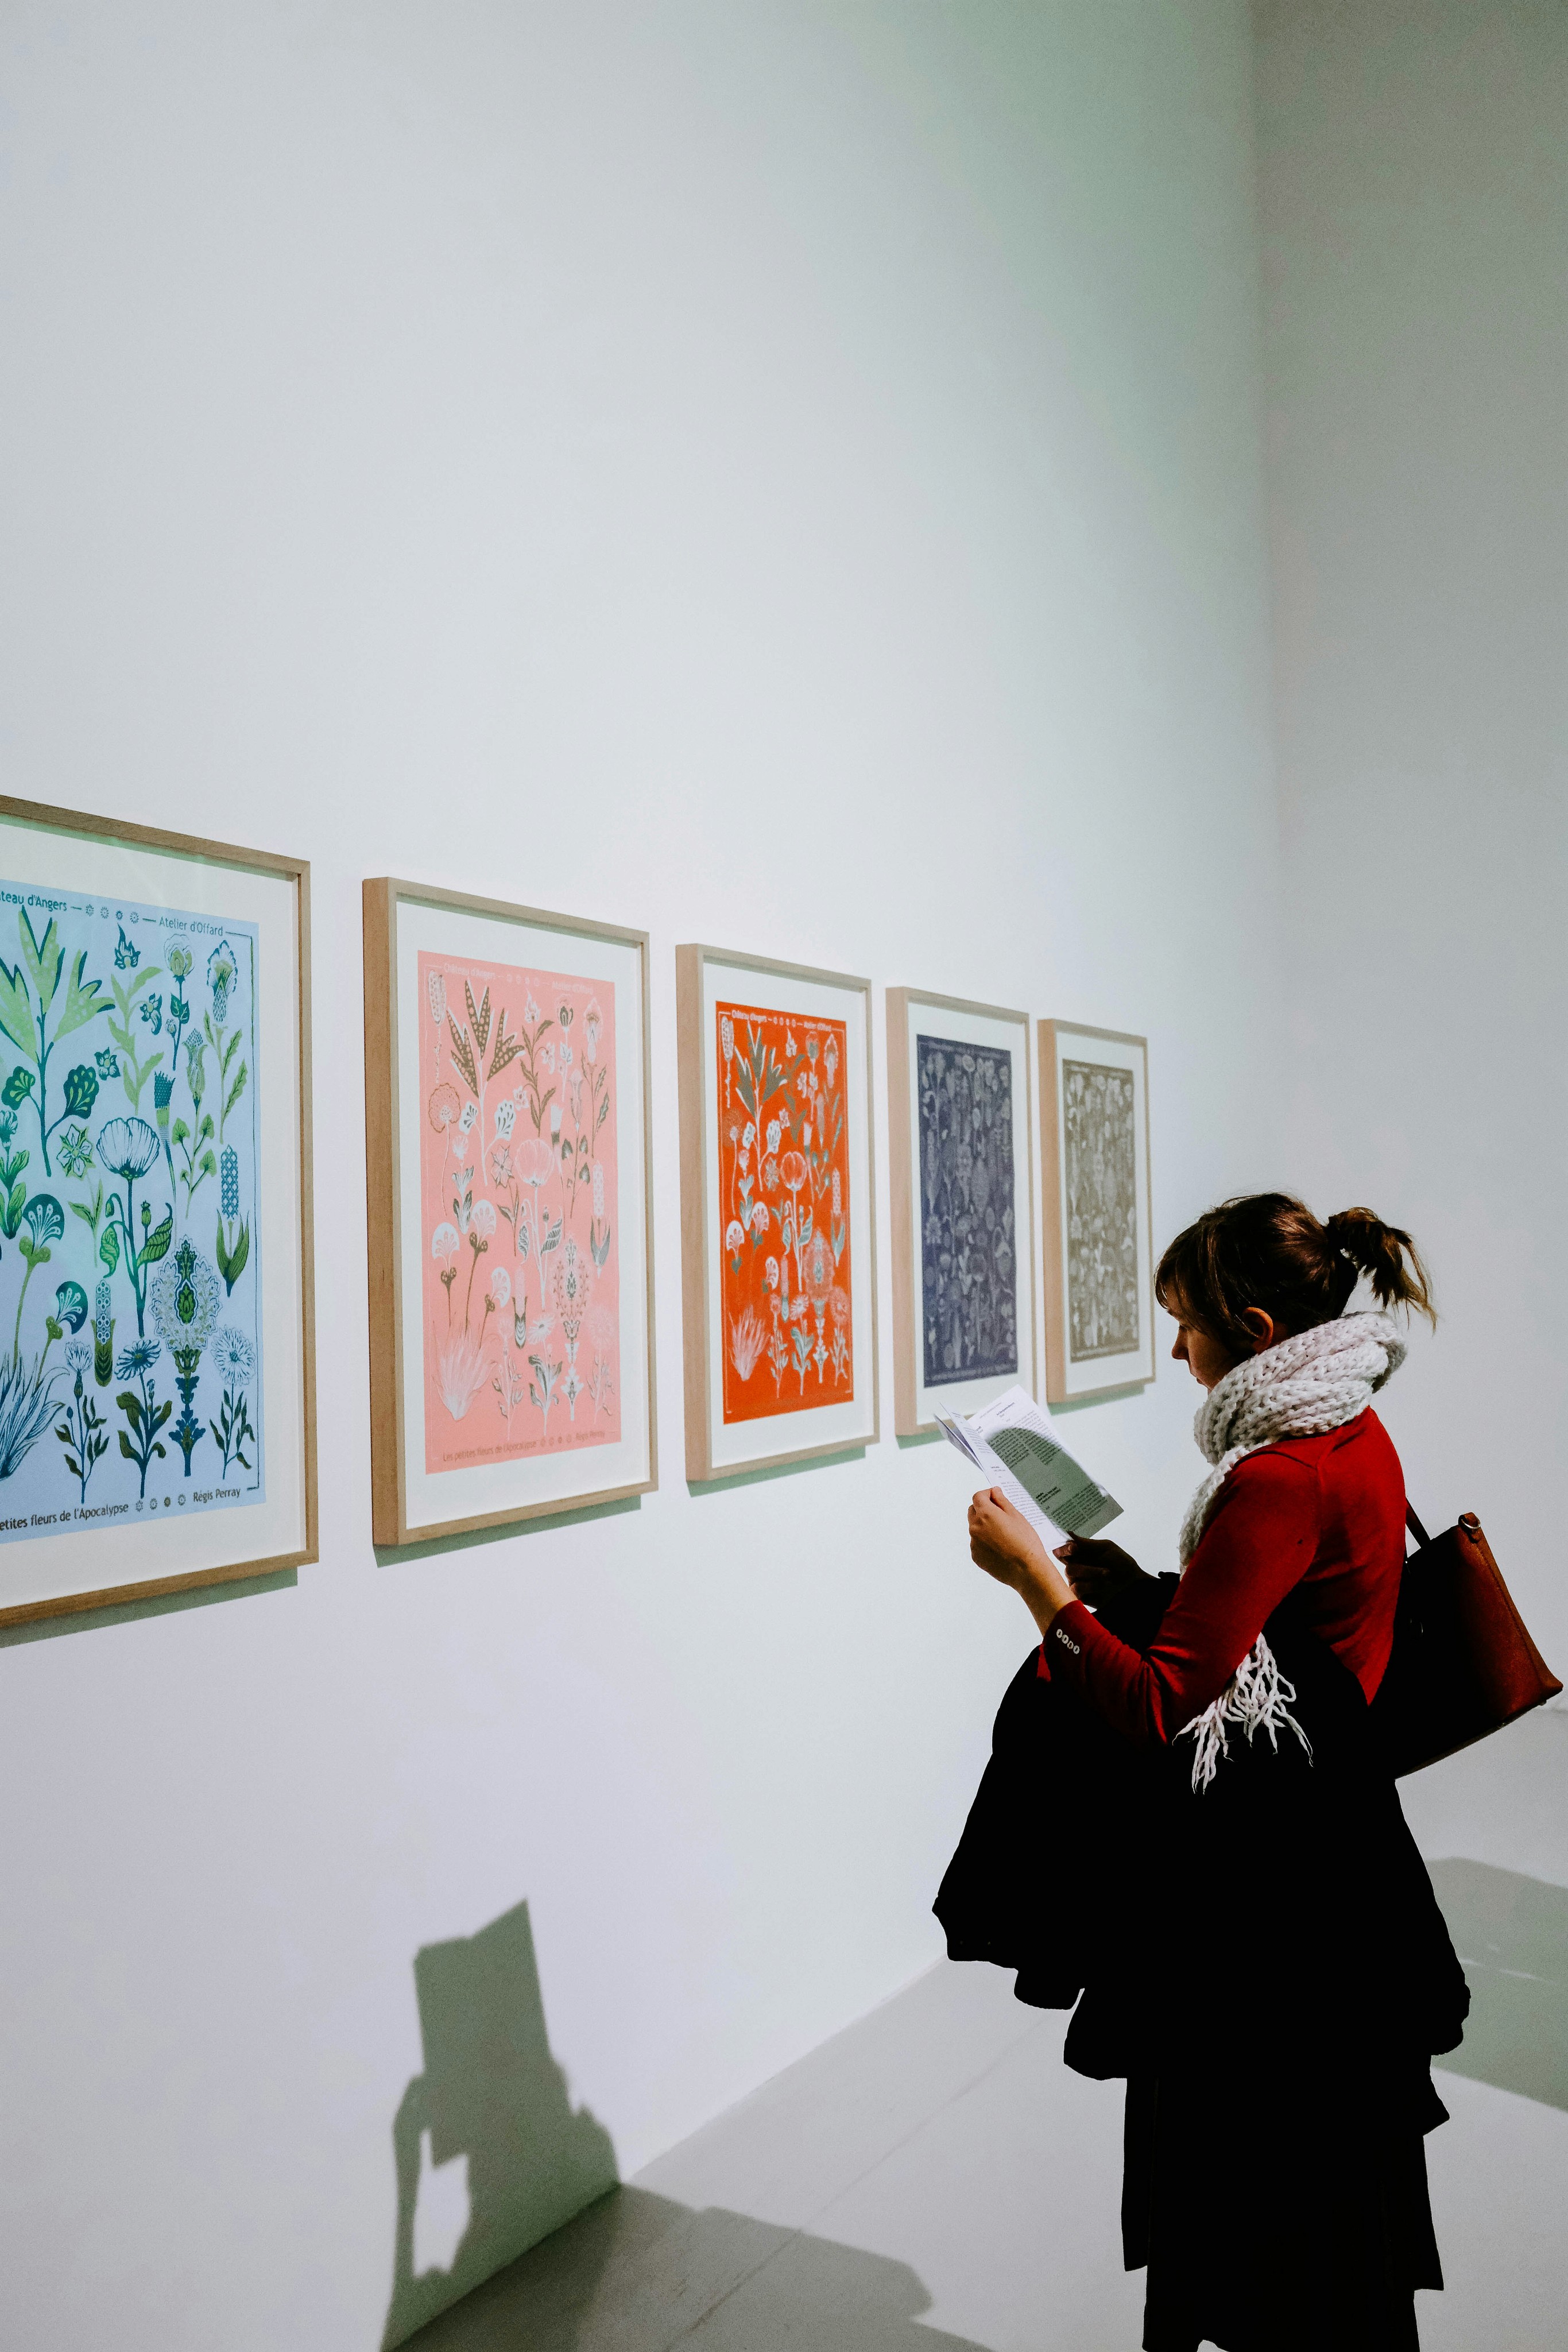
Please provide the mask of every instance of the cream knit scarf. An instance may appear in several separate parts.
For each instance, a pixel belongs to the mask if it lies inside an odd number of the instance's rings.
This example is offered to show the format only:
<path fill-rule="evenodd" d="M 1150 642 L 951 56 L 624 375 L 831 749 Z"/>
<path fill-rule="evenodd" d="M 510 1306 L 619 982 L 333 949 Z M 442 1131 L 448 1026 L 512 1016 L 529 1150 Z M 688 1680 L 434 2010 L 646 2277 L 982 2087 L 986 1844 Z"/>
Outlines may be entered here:
<path fill-rule="evenodd" d="M 1223 1482 L 1239 1460 L 1281 1439 L 1318 1434 L 1356 1419 L 1404 1360 L 1406 1349 L 1390 1317 L 1377 1312 L 1346 1315 L 1293 1336 L 1236 1365 L 1209 1392 L 1194 1419 L 1196 1441 L 1212 1468 L 1197 1491 L 1180 1530 L 1179 1553 L 1184 1575 Z M 1228 1748 L 1227 1726 L 1239 1726 L 1249 1741 L 1262 1728 L 1277 1751 L 1279 1731 L 1289 1728 L 1311 1755 L 1310 1741 L 1288 1708 L 1296 1690 L 1283 1676 L 1261 1633 L 1223 1693 L 1176 1736 L 1196 1738 L 1191 1783 L 1196 1792 L 1208 1788 Z"/>

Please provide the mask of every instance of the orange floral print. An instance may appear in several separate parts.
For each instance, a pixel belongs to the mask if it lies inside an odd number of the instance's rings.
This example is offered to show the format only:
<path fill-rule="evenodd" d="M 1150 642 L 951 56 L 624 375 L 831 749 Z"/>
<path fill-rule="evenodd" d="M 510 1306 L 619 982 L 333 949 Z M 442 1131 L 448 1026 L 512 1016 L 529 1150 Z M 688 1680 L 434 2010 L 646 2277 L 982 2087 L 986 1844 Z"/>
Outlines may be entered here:
<path fill-rule="evenodd" d="M 719 1139 L 720 1294 L 724 1347 L 723 1421 L 728 1425 L 846 1401 L 853 1394 L 845 1091 L 846 1024 L 722 1003 L 715 1007 Z"/>

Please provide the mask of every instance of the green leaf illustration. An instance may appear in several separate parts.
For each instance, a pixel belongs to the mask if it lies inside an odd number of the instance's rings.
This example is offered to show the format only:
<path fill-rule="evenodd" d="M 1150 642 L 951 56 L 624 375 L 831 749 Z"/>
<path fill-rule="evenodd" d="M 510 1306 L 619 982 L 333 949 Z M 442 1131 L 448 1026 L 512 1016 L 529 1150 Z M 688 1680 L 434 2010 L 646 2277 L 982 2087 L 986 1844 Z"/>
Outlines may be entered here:
<path fill-rule="evenodd" d="M 48 919 L 42 943 L 37 940 L 26 909 L 19 914 L 19 931 L 22 952 L 46 1011 L 52 1002 L 58 982 L 63 951 L 57 944 L 57 927 L 52 917 Z"/>
<path fill-rule="evenodd" d="M 57 1039 L 68 1034 L 109 1009 L 107 1001 L 99 1002 L 102 982 L 97 980 L 84 982 L 83 976 L 87 960 L 85 949 L 78 957 L 69 980 L 66 1004 L 57 1028 Z"/>
<path fill-rule="evenodd" d="M 87 1065 L 77 1065 L 70 1069 L 65 1081 L 64 1091 L 66 1115 L 85 1119 L 90 1115 L 99 1089 L 99 1078 L 94 1069 Z"/>
<path fill-rule="evenodd" d="M 112 1276 L 117 1268 L 120 1255 L 120 1244 L 117 1227 L 111 1224 L 105 1228 L 99 1244 L 99 1256 L 107 1275 Z"/>
<path fill-rule="evenodd" d="M 150 1234 L 138 1253 L 137 1265 L 144 1267 L 160 1260 L 166 1255 L 171 1245 L 172 1228 L 172 1207 Z"/>
<path fill-rule="evenodd" d="M 35 1081 L 35 1072 L 19 1066 L 8 1076 L 0 1097 L 8 1108 L 17 1108 L 28 1098 Z"/>

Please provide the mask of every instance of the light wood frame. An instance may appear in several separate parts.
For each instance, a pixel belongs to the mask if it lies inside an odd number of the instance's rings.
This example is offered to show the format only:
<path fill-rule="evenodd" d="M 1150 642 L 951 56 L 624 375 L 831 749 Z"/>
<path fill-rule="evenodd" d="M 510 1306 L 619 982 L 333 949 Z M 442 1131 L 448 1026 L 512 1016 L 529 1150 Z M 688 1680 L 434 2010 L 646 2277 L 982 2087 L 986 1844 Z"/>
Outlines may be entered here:
<path fill-rule="evenodd" d="M 369 1214 L 370 1342 L 373 1540 L 385 1548 L 435 1541 L 475 1530 L 541 1520 L 620 1502 L 657 1489 L 657 1465 L 648 935 L 644 932 L 391 877 L 375 877 L 363 882 L 366 1083 L 367 1202 Z M 403 1425 L 403 1334 L 405 1312 L 401 1247 L 402 1192 L 399 1150 L 399 1041 L 397 1006 L 397 908 L 406 902 L 623 945 L 636 951 L 640 971 L 641 1035 L 630 1048 L 640 1059 L 643 1106 L 641 1158 L 646 1299 L 647 1476 L 572 1495 L 410 1525 L 407 1517 L 407 1433 Z"/>
<path fill-rule="evenodd" d="M 695 943 L 676 949 L 678 1069 L 681 1159 L 685 1457 L 687 1480 L 696 1485 L 744 1475 L 760 1468 L 802 1463 L 862 1450 L 880 1434 L 872 983 L 868 979 Z M 706 1231 L 706 1171 L 710 1146 L 705 1056 L 708 1042 L 703 1014 L 704 973 L 710 963 L 736 971 L 739 983 L 751 973 L 768 981 L 798 982 L 859 994 L 863 998 L 867 1233 L 856 1248 L 856 1282 L 863 1265 L 869 1297 L 870 1427 L 843 1438 L 803 1446 L 766 1447 L 743 1459 L 715 1463 L 709 1441 L 713 1369 L 709 1361 L 711 1238 Z"/>
<path fill-rule="evenodd" d="M 1047 1401 L 1051 1403 L 1082 1402 L 1120 1394 L 1152 1381 L 1155 1376 L 1153 1284 L 1152 1171 L 1146 1037 L 1081 1023 L 1056 1019 L 1037 1021 L 1041 1140 L 1041 1190 L 1043 1209 Z M 1132 1371 L 1088 1388 L 1070 1386 L 1065 1244 L 1061 1210 L 1062 1182 L 1060 1095 L 1057 1081 L 1060 1037 L 1100 1040 L 1136 1052 L 1141 1057 L 1144 1113 L 1142 1140 L 1145 1178 L 1143 1239 L 1148 1274 L 1142 1294 L 1148 1322 L 1147 1370 Z"/>
<path fill-rule="evenodd" d="M 302 1462 L 305 1544 L 298 1549 L 205 1570 L 152 1578 L 0 1608 L 0 1628 L 84 1613 L 221 1585 L 266 1579 L 313 1563 L 319 1559 L 313 1229 L 309 864 L 305 860 L 0 794 L 0 818 L 46 831 L 285 877 L 294 884 L 298 1070 Z"/>
<path fill-rule="evenodd" d="M 909 1012 L 915 1007 L 1019 1026 L 1016 1068 L 1022 1087 L 1023 1167 L 1015 1172 L 1015 1207 L 1019 1231 L 1028 1238 L 1027 1281 L 1020 1279 L 1018 1307 L 1019 1339 L 1027 1332 L 1027 1360 L 1020 1346 L 1019 1368 L 1012 1376 L 996 1375 L 993 1383 L 997 1394 L 1017 1381 L 1034 1393 L 1038 1376 L 1038 1232 L 1034 1202 L 1034 1129 L 1030 1019 L 1027 1013 L 907 987 L 889 988 L 886 998 L 890 1172 L 892 1217 L 895 1431 L 902 1437 L 936 1432 L 936 1419 L 919 1417 L 919 1370 L 925 1318 L 915 1270 L 920 1225 L 915 1204 L 919 1183 L 911 1158 L 912 1079 L 909 1058 Z"/>

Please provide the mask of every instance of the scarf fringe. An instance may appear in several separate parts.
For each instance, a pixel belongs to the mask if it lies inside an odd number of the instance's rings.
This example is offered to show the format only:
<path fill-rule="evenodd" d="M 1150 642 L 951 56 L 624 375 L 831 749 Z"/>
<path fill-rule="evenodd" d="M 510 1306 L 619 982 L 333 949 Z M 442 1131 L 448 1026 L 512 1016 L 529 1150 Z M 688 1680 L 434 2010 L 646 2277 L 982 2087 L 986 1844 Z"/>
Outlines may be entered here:
<path fill-rule="evenodd" d="M 1274 1753 L 1279 1753 L 1279 1734 L 1287 1729 L 1294 1734 L 1311 1761 L 1312 1751 L 1309 1738 L 1289 1707 L 1297 1696 L 1295 1686 L 1282 1675 L 1269 1643 L 1261 1633 L 1223 1693 L 1176 1736 L 1181 1739 L 1191 1734 L 1196 1740 L 1190 1783 L 1195 1793 L 1202 1793 L 1213 1782 L 1220 1761 L 1229 1754 L 1227 1725 L 1239 1726 L 1250 1744 L 1259 1731 L 1266 1732 Z"/>

